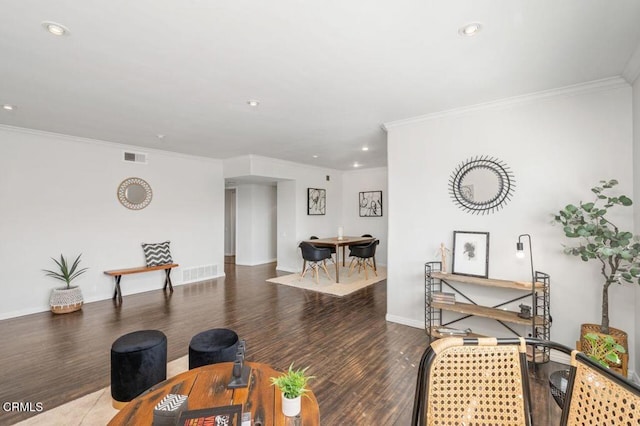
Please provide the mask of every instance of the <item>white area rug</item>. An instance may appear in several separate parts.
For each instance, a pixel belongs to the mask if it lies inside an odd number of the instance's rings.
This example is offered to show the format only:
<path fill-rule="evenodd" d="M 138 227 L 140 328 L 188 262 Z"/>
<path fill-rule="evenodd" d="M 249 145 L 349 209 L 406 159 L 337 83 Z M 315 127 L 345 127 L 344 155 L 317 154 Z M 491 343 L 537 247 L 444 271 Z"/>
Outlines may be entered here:
<path fill-rule="evenodd" d="M 16 424 L 22 426 L 38 426 L 42 425 L 53 426 L 104 426 L 119 412 L 112 405 L 110 386 L 108 387 L 49 410 L 44 407 L 45 411 L 31 418 Z M 188 370 L 188 355 L 167 363 L 167 378 L 172 377 L 180 373 Z"/>
<path fill-rule="evenodd" d="M 368 272 L 368 279 L 365 279 L 364 270 L 359 275 L 355 269 L 350 277 L 348 277 L 348 267 L 341 267 L 339 272 L 340 282 L 335 283 L 335 266 L 330 264 L 327 268 L 332 277 L 331 281 L 321 269 L 318 282 L 317 284 L 312 272 L 308 270 L 303 279 L 300 273 L 290 274 L 268 279 L 267 282 L 286 285 L 319 292 L 340 296 L 344 296 L 371 285 L 386 279 L 386 268 L 378 266 L 377 271 L 377 277 L 370 269 Z"/>

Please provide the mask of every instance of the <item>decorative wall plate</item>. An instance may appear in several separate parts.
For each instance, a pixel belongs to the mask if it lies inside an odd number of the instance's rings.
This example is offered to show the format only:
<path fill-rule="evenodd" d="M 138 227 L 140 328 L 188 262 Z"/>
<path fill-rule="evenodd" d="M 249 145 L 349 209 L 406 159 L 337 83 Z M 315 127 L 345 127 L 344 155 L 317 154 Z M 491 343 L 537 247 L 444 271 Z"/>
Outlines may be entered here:
<path fill-rule="evenodd" d="M 143 179 L 135 177 L 125 179 L 119 186 L 117 193 L 118 199 L 123 206 L 133 210 L 139 210 L 148 206 L 152 198 L 152 190 L 149 184 Z"/>

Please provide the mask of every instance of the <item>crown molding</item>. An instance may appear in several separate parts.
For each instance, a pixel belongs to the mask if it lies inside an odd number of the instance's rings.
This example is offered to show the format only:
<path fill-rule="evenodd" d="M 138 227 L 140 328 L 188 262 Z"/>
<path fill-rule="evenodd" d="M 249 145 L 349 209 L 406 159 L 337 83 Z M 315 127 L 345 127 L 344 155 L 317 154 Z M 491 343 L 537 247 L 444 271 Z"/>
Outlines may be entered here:
<path fill-rule="evenodd" d="M 331 168 L 329 167 L 321 166 L 308 163 L 297 162 L 289 160 L 281 159 L 255 154 L 246 154 L 245 156 L 249 158 L 252 169 L 255 164 L 255 161 L 271 162 L 280 166 L 285 167 L 292 167 L 308 169 L 315 169 L 323 172 L 324 173 L 328 172 L 337 173 L 341 173 L 346 171 L 344 170 Z M 289 180 L 288 178 L 283 180 Z M 239 158 L 237 157 L 231 157 L 234 158 Z"/>
<path fill-rule="evenodd" d="M 382 128 L 387 131 L 390 129 L 403 126 L 436 119 L 461 115 L 484 110 L 507 107 L 534 102 L 550 98 L 562 96 L 570 96 L 624 87 L 629 87 L 629 83 L 623 77 L 613 77 L 574 85 L 527 94 L 463 107 L 432 113 L 410 118 L 393 121 L 383 124 Z"/>
<path fill-rule="evenodd" d="M 25 134 L 47 137 L 53 137 L 67 141 L 81 143 L 104 146 L 139 152 L 160 153 L 170 156 L 188 159 L 195 159 L 222 164 L 222 160 L 215 158 L 188 154 L 137 145 L 126 144 L 122 143 L 89 138 L 33 129 L 2 124 L 0 124 L 0 130 L 5 130 Z"/>

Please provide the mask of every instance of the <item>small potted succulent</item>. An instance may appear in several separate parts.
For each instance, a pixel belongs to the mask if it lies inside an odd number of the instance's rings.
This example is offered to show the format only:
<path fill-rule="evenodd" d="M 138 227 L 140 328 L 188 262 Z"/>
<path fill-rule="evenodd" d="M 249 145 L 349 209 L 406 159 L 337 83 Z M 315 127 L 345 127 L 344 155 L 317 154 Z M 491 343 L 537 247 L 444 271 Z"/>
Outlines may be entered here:
<path fill-rule="evenodd" d="M 82 293 L 79 287 L 71 285 L 72 281 L 80 275 L 84 273 L 88 268 L 79 268 L 81 253 L 71 265 L 63 255 L 60 255 L 60 260 L 52 258 L 58 267 L 58 271 L 46 270 L 42 270 L 46 273 L 45 275 L 66 283 L 65 287 L 53 289 L 50 296 L 50 307 L 52 312 L 56 314 L 70 313 L 81 309 L 83 302 L 83 298 Z"/>
<path fill-rule="evenodd" d="M 301 398 L 308 390 L 306 387 L 308 381 L 315 377 L 306 375 L 306 371 L 308 368 L 293 370 L 293 362 L 289 367 L 288 371 L 277 377 L 272 377 L 271 382 L 282 392 L 282 410 L 284 415 L 288 417 L 293 417 L 298 415 L 301 410 Z"/>
<path fill-rule="evenodd" d="M 585 353 L 589 358 L 606 368 L 610 368 L 611 365 L 620 366 L 622 361 L 619 355 L 627 352 L 622 345 L 618 344 L 612 336 L 598 333 L 588 333 L 583 336 L 590 344 L 588 349 Z"/>

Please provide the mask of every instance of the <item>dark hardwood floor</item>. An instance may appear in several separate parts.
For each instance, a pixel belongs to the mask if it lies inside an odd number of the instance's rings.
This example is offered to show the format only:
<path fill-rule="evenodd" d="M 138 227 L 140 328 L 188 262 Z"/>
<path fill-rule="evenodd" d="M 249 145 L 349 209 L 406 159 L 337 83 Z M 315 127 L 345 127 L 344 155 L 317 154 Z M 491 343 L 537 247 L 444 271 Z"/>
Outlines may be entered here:
<path fill-rule="evenodd" d="M 200 331 L 218 327 L 231 328 L 247 341 L 247 360 L 267 363 L 283 371 L 292 362 L 301 367 L 310 366 L 309 373 L 318 377 L 310 384 L 319 402 L 322 425 L 407 425 L 410 421 L 418 363 L 428 341 L 423 330 L 385 321 L 387 285 L 384 281 L 342 298 L 264 282 L 275 275 L 275 264 L 247 267 L 225 263 L 226 278 L 176 287 L 172 296 L 160 290 L 127 296 L 126 280 L 122 283 L 125 303 L 117 308 L 110 300 L 86 304 L 80 312 L 56 316 L 48 312 L 0 321 L 0 398 L 1 402 L 41 402 L 46 410 L 110 385 L 110 346 L 115 339 L 128 332 L 141 329 L 160 329 L 167 335 L 169 361 L 187 355 L 190 338 Z M 547 425 L 556 424 L 560 413 L 549 394 L 546 377 L 551 366 L 547 364 L 537 372 L 532 382 L 536 424 Z M 36 414 L 3 411 L 0 411 L 0 425 L 10 425 Z"/>

